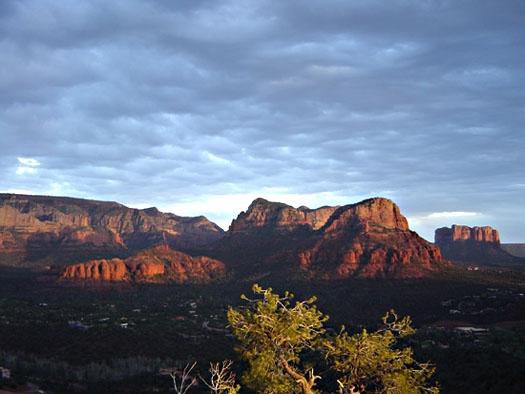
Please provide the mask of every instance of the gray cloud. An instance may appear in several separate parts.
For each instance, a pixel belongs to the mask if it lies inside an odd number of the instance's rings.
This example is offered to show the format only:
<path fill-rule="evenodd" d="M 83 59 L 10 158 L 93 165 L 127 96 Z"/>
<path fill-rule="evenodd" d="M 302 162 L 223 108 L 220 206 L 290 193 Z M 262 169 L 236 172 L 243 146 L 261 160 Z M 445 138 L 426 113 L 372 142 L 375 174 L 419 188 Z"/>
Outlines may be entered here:
<path fill-rule="evenodd" d="M 71 1 L 4 1 L 0 3 L 0 166 L 0 189 L 117 200 L 136 206 L 157 205 L 180 214 L 204 213 L 224 225 L 252 196 L 261 195 L 318 205 L 350 202 L 372 195 L 384 195 L 397 201 L 412 220 L 414 228 L 430 239 L 433 227 L 464 220 L 467 224 L 492 224 L 500 228 L 504 241 L 525 241 L 523 229 L 525 194 L 524 76 L 525 60 L 521 49 L 525 33 L 521 17 L 525 12 L 521 1 L 398 1 L 386 2 L 365 1 L 251 2 Z M 27 168 L 18 158 L 33 158 L 40 164 Z M 438 212 L 467 212 L 462 216 L 428 215 Z"/>

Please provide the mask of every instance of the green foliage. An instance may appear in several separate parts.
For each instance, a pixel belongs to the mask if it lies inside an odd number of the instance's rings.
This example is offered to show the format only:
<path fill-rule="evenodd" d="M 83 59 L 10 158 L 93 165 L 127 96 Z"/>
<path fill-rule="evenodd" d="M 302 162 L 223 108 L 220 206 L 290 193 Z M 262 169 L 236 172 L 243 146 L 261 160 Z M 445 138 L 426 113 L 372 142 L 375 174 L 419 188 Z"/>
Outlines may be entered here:
<path fill-rule="evenodd" d="M 318 357 L 327 362 L 331 374 L 336 376 L 338 393 L 397 393 L 401 394 L 438 393 L 437 387 L 430 386 L 426 383 L 435 370 L 428 364 L 420 364 L 415 361 L 411 348 L 398 348 L 398 340 L 414 333 L 410 318 L 406 317 L 400 320 L 393 310 L 389 312 L 383 318 L 384 328 L 374 332 L 363 331 L 354 335 L 349 334 L 344 328 L 336 335 L 327 335 L 324 325 L 328 318 L 315 307 L 315 298 L 293 303 L 293 294 L 286 292 L 283 297 L 273 293 L 271 288 L 264 289 L 258 285 L 253 285 L 253 291 L 257 298 L 251 299 L 243 295 L 242 297 L 249 305 L 235 309 L 230 307 L 228 314 L 228 320 L 240 345 L 237 349 L 243 359 L 247 362 L 249 367 L 242 377 L 243 383 L 249 388 L 259 393 L 278 394 L 301 393 L 315 393 L 316 380 L 320 379 L 305 362 L 305 355 L 308 351 L 325 357 Z"/>
<path fill-rule="evenodd" d="M 383 318 L 384 328 L 374 332 L 363 331 L 352 336 L 343 328 L 339 334 L 326 341 L 326 357 L 331 363 L 331 367 L 340 374 L 339 384 L 341 392 L 351 392 L 355 390 L 368 393 L 397 393 L 401 394 L 438 393 L 437 387 L 427 387 L 426 383 L 435 371 L 429 364 L 419 364 L 414 360 L 412 349 L 408 347 L 397 349 L 396 344 L 400 338 L 412 335 L 415 331 L 411 326 L 411 322 L 409 316 L 399 320 L 394 311 L 390 311 Z"/>
<path fill-rule="evenodd" d="M 311 370 L 306 372 L 301 364 L 301 355 L 304 351 L 318 348 L 321 344 L 321 339 L 325 331 L 323 323 L 329 318 L 319 312 L 314 304 L 315 298 L 300 302 L 293 303 L 293 294 L 286 292 L 283 298 L 273 293 L 271 288 L 264 289 L 257 285 L 253 285 L 253 292 L 261 298 L 253 300 L 243 295 L 241 298 L 248 302 L 248 307 L 235 309 L 231 307 L 228 312 L 228 319 L 235 335 L 240 343 L 239 350 L 243 359 L 248 362 L 250 369 L 243 374 L 242 381 L 248 387 L 260 393 L 287 394 L 305 392 L 305 387 L 312 388 L 316 378 Z"/>

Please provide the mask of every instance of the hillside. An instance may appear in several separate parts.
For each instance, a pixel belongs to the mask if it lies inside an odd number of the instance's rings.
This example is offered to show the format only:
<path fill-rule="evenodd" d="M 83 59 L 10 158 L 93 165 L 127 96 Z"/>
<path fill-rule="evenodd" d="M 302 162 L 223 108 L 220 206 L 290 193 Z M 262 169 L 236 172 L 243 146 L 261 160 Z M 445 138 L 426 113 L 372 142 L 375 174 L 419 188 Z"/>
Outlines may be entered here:
<path fill-rule="evenodd" d="M 502 243 L 501 246 L 503 250 L 512 255 L 518 257 L 525 257 L 525 243 Z"/>
<path fill-rule="evenodd" d="M 69 261 L 94 257 L 109 257 L 145 248 L 163 242 L 181 250 L 197 248 L 222 237 L 224 232 L 221 228 L 204 217 L 184 217 L 162 212 L 155 208 L 141 209 L 130 208 L 118 203 L 62 197 L 34 196 L 10 194 L 0 194 L 0 254 L 21 255 L 30 260 L 51 256 L 57 261 Z"/>

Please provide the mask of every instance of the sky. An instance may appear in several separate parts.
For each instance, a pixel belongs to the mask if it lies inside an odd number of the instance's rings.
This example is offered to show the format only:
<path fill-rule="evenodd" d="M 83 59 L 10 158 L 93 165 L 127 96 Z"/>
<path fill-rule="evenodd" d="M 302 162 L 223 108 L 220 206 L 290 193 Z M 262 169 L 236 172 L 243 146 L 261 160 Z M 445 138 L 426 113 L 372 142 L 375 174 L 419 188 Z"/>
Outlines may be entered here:
<path fill-rule="evenodd" d="M 311 207 L 354 203 L 368 197 L 381 196 L 393 199 L 408 218 L 412 228 L 431 241 L 435 228 L 452 224 L 491 225 L 499 229 L 503 242 L 525 242 L 525 30 L 523 1 L 414 1 L 202 1 L 75 1 L 1 1 L 0 11 L 0 192 L 58 195 L 118 201 L 132 207 L 151 207 L 186 216 L 204 215 L 224 227 L 256 197 Z"/>

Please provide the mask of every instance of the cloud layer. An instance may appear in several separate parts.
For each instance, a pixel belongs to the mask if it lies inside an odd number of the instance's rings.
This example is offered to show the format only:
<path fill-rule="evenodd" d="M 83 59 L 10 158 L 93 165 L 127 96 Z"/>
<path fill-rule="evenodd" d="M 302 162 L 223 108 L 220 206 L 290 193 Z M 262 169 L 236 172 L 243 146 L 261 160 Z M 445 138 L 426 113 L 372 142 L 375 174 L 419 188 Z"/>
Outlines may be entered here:
<path fill-rule="evenodd" d="M 301 205 L 346 204 L 369 196 L 382 195 L 397 201 L 415 229 L 431 239 L 434 226 L 461 223 L 499 226 L 504 241 L 525 242 L 525 131 L 525 57 L 523 53 L 525 3 L 518 1 L 330 1 L 289 2 L 141 1 L 5 1 L 0 2 L 0 168 L 0 190 L 53 194 L 116 200 L 135 206 L 155 206 L 181 214 L 205 214 L 224 226 L 257 195 Z"/>

